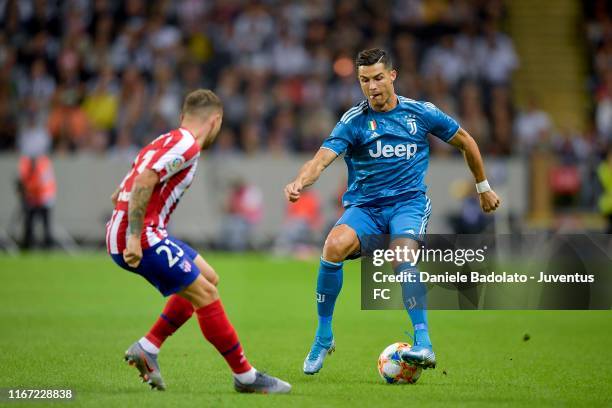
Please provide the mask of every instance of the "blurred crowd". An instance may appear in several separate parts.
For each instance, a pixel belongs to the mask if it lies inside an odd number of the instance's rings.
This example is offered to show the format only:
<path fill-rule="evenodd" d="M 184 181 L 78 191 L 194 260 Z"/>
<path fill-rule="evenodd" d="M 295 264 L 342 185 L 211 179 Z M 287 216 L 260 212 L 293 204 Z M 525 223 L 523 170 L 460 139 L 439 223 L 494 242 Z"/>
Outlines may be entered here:
<path fill-rule="evenodd" d="M 612 16 L 612 6 L 609 1 L 599 0 L 587 3 L 587 35 L 589 42 L 591 55 L 592 76 L 590 80 L 590 87 L 595 101 L 594 114 L 595 131 L 605 139 L 608 144 L 612 142 Z"/>
<path fill-rule="evenodd" d="M 79 0 L 68 1 L 0 0 L 0 119 L 0 149 L 15 149 L 32 156 L 51 150 L 62 152 L 88 151 L 131 159 L 139 146 L 177 124 L 182 96 L 195 87 L 210 87 L 220 95 L 225 105 L 225 123 L 214 151 L 218 154 L 236 154 L 310 152 L 318 147 L 344 111 L 362 98 L 354 73 L 354 56 L 361 49 L 378 45 L 391 51 L 400 74 L 396 83 L 398 93 L 411 98 L 430 100 L 459 120 L 490 155 L 508 155 L 522 150 L 512 141 L 515 127 L 527 142 L 533 138 L 532 123 L 516 112 L 509 95 L 511 76 L 519 63 L 512 41 L 501 29 L 506 16 L 503 0 L 463 0 L 443 1 L 409 0 L 272 1 L 218 0 L 145 1 Z M 542 127 L 549 126 L 549 119 L 540 115 L 529 119 Z M 447 146 L 435 142 L 434 154 L 449 152 Z"/>
<path fill-rule="evenodd" d="M 608 219 L 607 233 L 612 233 L 612 16 L 612 4 L 605 0 L 598 0 L 590 2 L 585 2 L 586 32 L 590 47 L 591 67 L 590 89 L 594 98 L 594 106 L 592 119 L 596 133 L 601 141 L 599 151 L 601 160 L 596 169 L 596 173 L 601 192 L 598 201 L 599 210 Z"/>
<path fill-rule="evenodd" d="M 597 204 L 612 226 L 612 11 L 608 0 L 583 1 L 585 18 L 584 34 L 592 69 L 588 84 L 593 98 L 593 111 L 586 131 L 557 127 L 534 96 L 523 107 L 514 106 L 511 95 L 512 75 L 520 63 L 511 38 L 505 32 L 508 4 L 502 0 L 161 0 L 153 2 L 142 0 L 0 0 L 0 151 L 18 151 L 26 160 L 43 156 L 43 160 L 20 163 L 20 185 L 26 214 L 25 243 L 33 220 L 39 216 L 46 225 L 54 188 L 49 166 L 45 167 L 44 154 L 87 152 L 131 162 L 141 146 L 177 124 L 184 94 L 200 86 L 215 90 L 224 102 L 224 124 L 212 155 L 251 155 L 263 152 L 279 155 L 315 151 L 343 113 L 363 98 L 355 76 L 354 58 L 359 50 L 378 46 L 390 50 L 399 74 L 395 84 L 397 93 L 417 100 L 429 100 L 458 120 L 473 136 L 487 157 L 528 156 L 535 152 L 552 153 L 554 165 L 548 181 L 558 206 L 594 209 Z M 261 192 L 239 179 L 231 187 L 226 206 L 222 248 L 248 249 L 253 228 L 262 218 Z M 321 199 L 314 194 L 298 206 L 288 206 L 284 227 L 286 234 L 275 242 L 275 251 L 282 253 L 306 246 L 323 226 Z M 468 193 L 461 214 L 450 221 L 456 230 L 486 227 L 486 220 L 470 216 L 480 212 Z M 432 137 L 433 155 L 457 154 L 456 150 Z M 40 192 L 45 200 L 32 200 L 32 191 Z"/>

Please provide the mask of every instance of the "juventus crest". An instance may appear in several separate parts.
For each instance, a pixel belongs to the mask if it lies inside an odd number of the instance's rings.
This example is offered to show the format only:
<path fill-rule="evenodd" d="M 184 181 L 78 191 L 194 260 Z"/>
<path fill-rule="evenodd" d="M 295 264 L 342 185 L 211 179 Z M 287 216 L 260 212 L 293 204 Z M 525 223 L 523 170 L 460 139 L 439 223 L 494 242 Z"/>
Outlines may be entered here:
<path fill-rule="evenodd" d="M 417 126 L 416 119 L 412 118 L 408 118 L 407 121 L 407 122 L 409 128 L 409 132 L 411 135 L 415 135 L 417 131 Z"/>

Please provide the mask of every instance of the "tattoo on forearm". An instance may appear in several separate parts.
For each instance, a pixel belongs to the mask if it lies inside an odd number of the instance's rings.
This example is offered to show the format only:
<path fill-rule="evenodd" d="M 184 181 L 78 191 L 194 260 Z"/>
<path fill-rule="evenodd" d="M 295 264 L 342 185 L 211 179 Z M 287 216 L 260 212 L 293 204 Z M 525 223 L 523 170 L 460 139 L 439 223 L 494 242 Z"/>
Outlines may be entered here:
<path fill-rule="evenodd" d="M 134 186 L 133 190 L 131 191 L 129 203 L 129 211 L 128 215 L 129 223 L 130 233 L 136 235 L 140 235 L 142 231 L 144 219 L 146 213 L 146 209 L 153 191 L 153 187 L 148 187 Z"/>
<path fill-rule="evenodd" d="M 111 196 L 111 201 L 112 199 L 113 204 L 116 204 L 116 202 L 118 199 L 118 198 L 120 191 L 120 187 L 113 192 Z"/>

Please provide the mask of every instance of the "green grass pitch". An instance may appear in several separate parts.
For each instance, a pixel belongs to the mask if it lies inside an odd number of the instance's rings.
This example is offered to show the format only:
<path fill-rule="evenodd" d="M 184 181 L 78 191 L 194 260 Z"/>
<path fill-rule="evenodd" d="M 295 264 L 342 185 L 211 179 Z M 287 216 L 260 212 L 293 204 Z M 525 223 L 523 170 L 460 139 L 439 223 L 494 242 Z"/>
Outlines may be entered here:
<path fill-rule="evenodd" d="M 165 393 L 150 390 L 139 381 L 136 370 L 123 363 L 123 350 L 145 333 L 163 308 L 163 298 L 141 278 L 119 269 L 104 254 L 85 254 L 74 257 L 56 254 L 33 254 L 21 257 L 0 257 L 0 387 L 45 388 L 71 387 L 77 393 L 69 407 L 184 406 L 260 406 L 264 407 L 409 406 L 611 406 L 612 395 L 612 314 L 608 311 L 515 312 L 503 311 L 430 311 L 430 326 L 439 362 L 437 369 L 425 371 L 416 385 L 385 385 L 376 372 L 376 358 L 387 344 L 407 339 L 409 321 L 404 311 L 360 311 L 359 264 L 355 261 L 346 263 L 344 287 L 335 312 L 336 353 L 327 359 L 323 371 L 314 377 L 301 374 L 302 363 L 312 339 L 316 323 L 314 297 L 317 261 L 280 260 L 259 255 L 204 254 L 220 274 L 220 291 L 228 314 L 237 329 L 249 360 L 258 368 L 290 381 L 294 389 L 289 396 L 241 395 L 233 392 L 230 373 L 223 360 L 202 337 L 195 321 L 191 321 L 165 343 L 159 360 L 168 389 Z M 522 340 L 527 332 L 531 340 Z"/>

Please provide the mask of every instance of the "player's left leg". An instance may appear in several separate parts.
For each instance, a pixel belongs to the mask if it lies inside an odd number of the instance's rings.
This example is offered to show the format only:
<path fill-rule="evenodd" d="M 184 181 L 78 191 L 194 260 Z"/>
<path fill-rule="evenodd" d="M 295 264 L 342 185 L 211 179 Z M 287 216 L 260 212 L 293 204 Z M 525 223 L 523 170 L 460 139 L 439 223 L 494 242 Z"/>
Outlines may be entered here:
<path fill-rule="evenodd" d="M 175 298 L 183 307 L 185 299 L 191 306 L 191 313 L 195 312 L 203 335 L 222 355 L 230 367 L 234 375 L 234 388 L 240 392 L 281 393 L 289 392 L 291 387 L 288 383 L 255 370 L 245 357 L 236 333 L 226 315 L 216 287 L 201 272 L 192 257 L 199 258 L 188 252 L 195 252 L 179 241 L 168 237 L 159 243 L 143 251 L 143 256 L 138 268 L 127 267 L 120 254 L 112 257 L 121 267 L 143 276 L 165 296 L 180 295 Z M 126 359 L 138 368 L 144 380 L 159 389 L 165 389 L 157 364 L 157 354 L 147 352 L 137 341 L 126 353 Z"/>
<path fill-rule="evenodd" d="M 425 285 L 419 281 L 419 272 L 417 268 L 417 259 L 410 259 L 405 262 L 396 262 L 393 266 L 396 273 L 408 273 L 416 278 L 416 282 L 406 282 L 402 284 L 402 294 L 405 307 L 409 315 L 414 330 L 414 344 L 411 350 L 402 356 L 403 360 L 429 368 L 434 368 L 436 364 L 435 356 L 429 334 L 427 315 L 427 290 Z M 420 194 L 406 202 L 395 206 L 394 213 L 390 219 L 389 226 L 392 237 L 391 247 L 406 247 L 413 250 L 418 248 L 426 232 L 427 224 L 431 211 L 431 202 L 425 194 Z"/>
<path fill-rule="evenodd" d="M 187 300 L 173 293 L 169 298 L 160 316 L 146 335 L 129 347 L 125 354 L 125 359 L 140 371 L 141 378 L 155 388 L 165 390 L 165 384 L 162 378 L 157 359 L 160 349 L 168 337 L 172 335 L 190 319 L 194 312 L 193 305 Z M 216 286 L 219 279 L 213 268 L 193 249 L 183 242 L 173 237 L 168 237 L 172 244 L 159 244 L 167 247 L 174 256 L 190 259 L 196 267 L 192 272 L 199 272 L 206 280 Z M 166 257 L 165 252 L 157 253 L 153 250 L 147 250 L 147 256 L 137 270 L 148 269 L 151 274 L 165 264 L 156 262 L 151 262 L 151 258 Z M 185 277 L 189 280 L 188 274 L 181 270 L 179 274 L 181 278 Z M 160 291 L 159 281 L 164 278 L 159 276 L 155 280 Z M 175 268 L 179 264 L 184 265 L 184 258 L 179 262 L 175 262 Z M 140 271 L 139 274 L 148 275 L 148 273 Z M 176 287 L 176 282 L 171 286 Z"/>
<path fill-rule="evenodd" d="M 177 295 L 171 295 L 168 300 L 162 312 L 157 320 L 146 335 L 139 340 L 140 346 L 150 353 L 158 354 L 160 349 L 167 338 L 173 334 L 185 323 L 193 316 L 194 309 L 190 302 L 183 298 Z M 204 278 L 211 283 L 216 286 L 219 280 L 218 276 L 214 269 L 192 248 L 183 242 L 173 237 L 172 241 L 184 251 L 185 256 L 189 257 L 197 267 Z"/>

